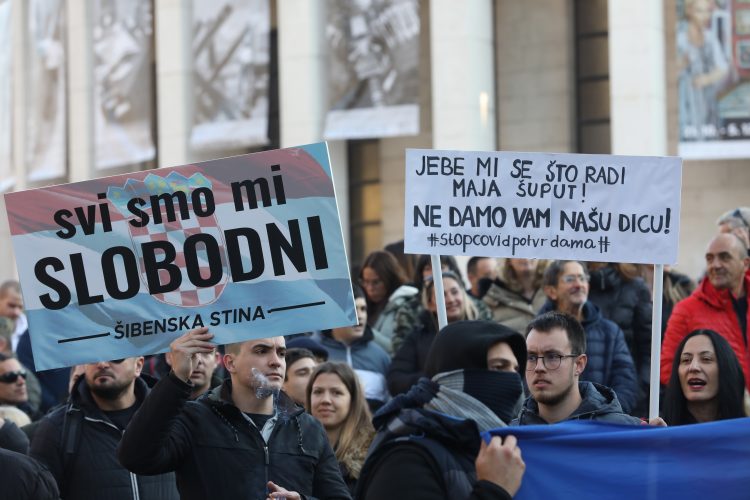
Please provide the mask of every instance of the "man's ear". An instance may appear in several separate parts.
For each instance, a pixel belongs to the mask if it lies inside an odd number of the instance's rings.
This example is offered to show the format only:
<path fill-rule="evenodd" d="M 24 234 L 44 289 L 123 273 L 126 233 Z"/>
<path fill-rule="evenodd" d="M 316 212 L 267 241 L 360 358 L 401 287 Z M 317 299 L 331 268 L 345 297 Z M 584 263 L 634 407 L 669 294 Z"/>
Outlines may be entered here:
<path fill-rule="evenodd" d="M 545 294 L 549 299 L 553 301 L 557 301 L 558 296 L 557 292 L 556 287 L 555 287 L 551 285 L 545 285 L 543 289 L 543 290 Z"/>
<path fill-rule="evenodd" d="M 224 355 L 223 359 L 223 363 L 226 370 L 231 373 L 236 373 L 237 370 L 234 364 L 234 355 L 229 353 L 228 353 Z"/>
<path fill-rule="evenodd" d="M 575 372 L 576 376 L 580 376 L 583 372 L 584 371 L 587 364 L 587 355 L 585 354 L 581 354 L 575 361 Z"/>
<path fill-rule="evenodd" d="M 135 358 L 135 373 L 136 377 L 140 376 L 142 370 L 144 365 L 144 358 L 145 357 L 141 356 Z"/>

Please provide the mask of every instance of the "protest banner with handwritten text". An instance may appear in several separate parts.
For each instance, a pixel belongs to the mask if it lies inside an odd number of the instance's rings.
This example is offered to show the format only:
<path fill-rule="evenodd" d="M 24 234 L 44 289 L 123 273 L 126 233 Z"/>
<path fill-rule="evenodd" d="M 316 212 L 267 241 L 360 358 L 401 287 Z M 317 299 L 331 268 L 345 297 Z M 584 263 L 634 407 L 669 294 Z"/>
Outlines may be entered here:
<path fill-rule="evenodd" d="M 407 149 L 406 161 L 405 252 L 412 253 L 506 257 L 573 259 L 592 261 L 667 264 L 676 263 L 678 247 L 681 179 L 681 159 L 674 157 L 653 157 L 507 152 L 479 152 Z"/>
<path fill-rule="evenodd" d="M 357 320 L 326 145 L 321 143 L 302 147 L 251 154 L 178 167 L 141 172 L 5 195 L 11 233 L 21 282 L 36 366 L 40 370 L 76 364 L 164 352 L 175 338 L 189 329 L 206 326 L 212 331 L 218 344 L 355 324 Z"/>

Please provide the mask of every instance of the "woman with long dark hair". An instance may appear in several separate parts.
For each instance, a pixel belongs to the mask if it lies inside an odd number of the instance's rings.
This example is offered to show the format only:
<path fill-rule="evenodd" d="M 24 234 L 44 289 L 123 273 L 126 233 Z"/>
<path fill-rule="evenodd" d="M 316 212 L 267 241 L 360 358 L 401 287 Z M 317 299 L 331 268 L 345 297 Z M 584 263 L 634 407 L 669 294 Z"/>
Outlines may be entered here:
<path fill-rule="evenodd" d="M 391 353 L 391 341 L 395 327 L 395 318 L 397 310 L 413 296 L 418 293 L 417 288 L 406 284 L 408 279 L 405 273 L 394 256 L 387 251 L 376 251 L 369 254 L 362 265 L 359 275 L 359 283 L 365 293 L 367 306 L 367 323 L 375 332 L 376 340 L 387 352 Z"/>
<path fill-rule="evenodd" d="M 350 366 L 340 363 L 326 362 L 316 367 L 311 376 L 307 389 L 307 406 L 311 414 L 321 422 L 327 434 L 329 442 L 335 453 L 343 478 L 349 489 L 353 493 L 370 444 L 375 434 L 368 405 L 356 374 Z"/>
<path fill-rule="evenodd" d="M 745 390 L 745 381 L 741 367 L 733 350 L 725 339 L 714 330 L 700 329 L 692 332 L 685 337 L 678 347 L 673 362 L 671 376 L 666 394 L 664 408 L 664 418 L 669 425 L 681 425 L 744 417 L 747 416 L 743 405 Z"/>

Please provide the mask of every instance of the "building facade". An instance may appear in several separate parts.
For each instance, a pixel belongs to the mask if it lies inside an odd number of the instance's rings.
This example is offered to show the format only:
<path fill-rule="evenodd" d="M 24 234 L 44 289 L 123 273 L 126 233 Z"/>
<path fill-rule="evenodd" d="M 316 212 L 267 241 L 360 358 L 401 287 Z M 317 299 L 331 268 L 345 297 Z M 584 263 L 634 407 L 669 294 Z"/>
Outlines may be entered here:
<path fill-rule="evenodd" d="M 399 18 L 398 29 L 409 33 L 417 54 L 412 68 L 397 46 L 389 55 L 396 75 L 412 74 L 407 82 L 418 128 L 369 136 L 350 125 L 350 134 L 329 132 L 330 103 L 338 98 L 334 57 L 336 14 L 355 32 L 353 17 L 341 16 L 342 8 L 356 8 L 379 29 L 399 30 L 369 12 L 386 12 L 407 1 L 224 0 L 215 2 L 181 0 L 135 1 L 128 12 L 102 12 L 108 1 L 0 0 L 0 29 L 10 43 L 0 56 L 10 78 L 0 84 L 6 112 L 2 122 L 0 185 L 6 192 L 321 141 L 328 137 L 340 214 L 352 265 L 361 261 L 367 253 L 403 238 L 404 148 L 569 152 L 635 155 L 679 155 L 682 146 L 680 77 L 684 65 L 678 54 L 678 37 L 692 4 L 707 2 L 715 12 L 734 14 L 733 37 L 725 36 L 727 43 L 736 42 L 739 73 L 736 88 L 748 80 L 740 68 L 750 53 L 741 51 L 745 31 L 750 35 L 750 13 L 741 15 L 743 0 L 412 0 L 416 20 L 404 9 L 388 14 Z M 715 219 L 726 210 L 750 204 L 750 148 L 735 140 L 733 158 L 722 157 L 723 143 L 717 141 L 703 160 L 693 151 L 683 166 L 679 270 L 695 278 L 702 273 L 704 246 L 716 229 Z M 5 216 L 0 217 L 0 277 L 15 277 L 15 265 Z M 126 134 L 127 161 L 113 145 Z M 230 96 L 242 95 L 241 101 L 221 100 L 219 82 Z M 38 103 L 48 103 L 58 113 L 50 120 Z M 211 124 L 229 117 L 235 125 L 211 128 Z M 357 71 L 368 72 L 363 58 L 357 60 Z M 357 40 L 365 57 L 372 46 Z M 367 80 L 372 101 L 382 97 L 373 93 L 372 80 Z M 233 138 L 236 130 L 248 131 L 245 138 Z M 130 69 L 120 80 L 123 63 Z M 388 77 L 377 84 L 388 89 Z"/>

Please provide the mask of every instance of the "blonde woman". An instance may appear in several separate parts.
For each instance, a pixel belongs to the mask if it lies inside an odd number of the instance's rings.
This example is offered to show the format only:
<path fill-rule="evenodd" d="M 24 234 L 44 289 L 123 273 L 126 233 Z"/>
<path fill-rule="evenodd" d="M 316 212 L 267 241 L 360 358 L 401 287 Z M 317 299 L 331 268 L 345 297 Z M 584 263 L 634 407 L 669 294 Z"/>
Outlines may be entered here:
<path fill-rule="evenodd" d="M 425 310 L 420 313 L 414 330 L 405 340 L 393 358 L 387 377 L 388 386 L 391 396 L 405 392 L 424 375 L 423 371 L 428 354 L 438 330 L 437 308 L 434 281 L 430 277 L 425 283 L 422 290 L 422 304 Z M 480 314 L 467 294 L 463 281 L 458 275 L 450 271 L 444 271 L 442 275 L 447 318 L 449 324 L 461 320 L 490 319 L 487 310 L 484 314 Z"/>

